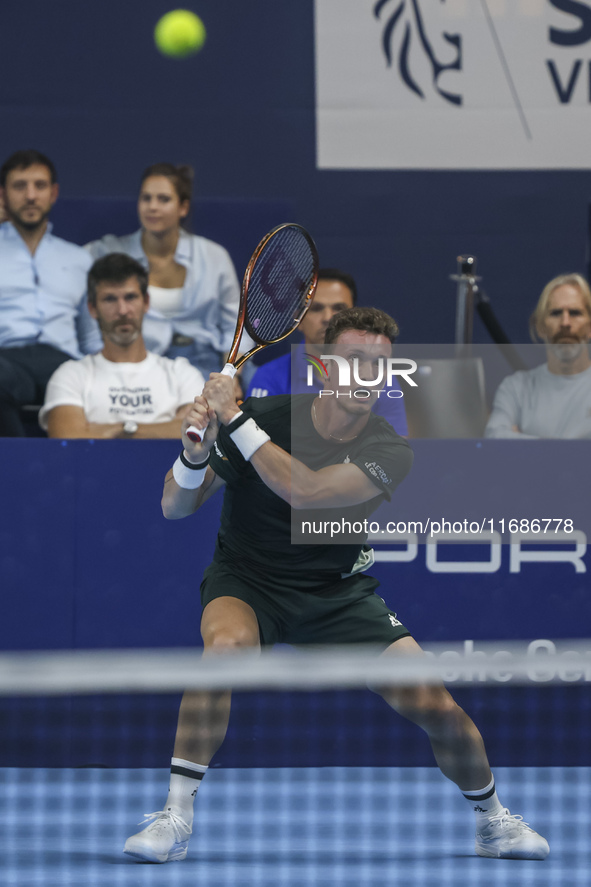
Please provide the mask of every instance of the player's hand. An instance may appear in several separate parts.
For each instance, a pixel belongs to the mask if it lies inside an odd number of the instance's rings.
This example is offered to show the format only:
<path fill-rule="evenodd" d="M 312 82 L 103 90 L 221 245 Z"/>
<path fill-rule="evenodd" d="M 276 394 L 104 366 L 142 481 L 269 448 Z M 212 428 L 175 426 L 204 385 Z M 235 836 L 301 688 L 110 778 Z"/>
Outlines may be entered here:
<path fill-rule="evenodd" d="M 206 398 L 210 408 L 214 410 L 220 424 L 228 424 L 240 409 L 237 402 L 236 391 L 233 378 L 224 374 L 218 373 L 211 373 L 209 379 L 205 384 L 202 395 Z"/>
<path fill-rule="evenodd" d="M 236 401 L 239 405 L 244 399 L 244 391 L 241 382 L 239 374 L 236 374 L 233 379 L 234 387 L 234 393 Z"/>
<path fill-rule="evenodd" d="M 197 463 L 205 461 L 218 434 L 219 424 L 215 410 L 211 408 L 207 400 L 202 394 L 195 397 L 190 409 L 184 419 L 181 427 L 182 441 L 187 455 L 190 461 Z M 200 429 L 208 425 L 203 440 L 199 443 L 192 440 L 185 434 L 190 425 Z"/>

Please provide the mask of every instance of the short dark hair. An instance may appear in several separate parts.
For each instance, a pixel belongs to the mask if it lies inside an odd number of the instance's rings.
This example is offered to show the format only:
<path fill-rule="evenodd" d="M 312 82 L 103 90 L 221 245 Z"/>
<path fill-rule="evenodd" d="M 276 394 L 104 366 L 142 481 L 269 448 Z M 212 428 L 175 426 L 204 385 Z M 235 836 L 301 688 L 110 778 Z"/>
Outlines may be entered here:
<path fill-rule="evenodd" d="M 188 201 L 191 205 L 193 188 L 194 170 L 190 165 L 184 164 L 175 165 L 168 162 L 159 162 L 151 165 L 145 169 L 141 176 L 140 189 L 147 179 L 154 176 L 162 176 L 167 178 L 172 184 L 181 203 Z M 191 208 L 189 208 L 189 213 L 181 221 L 181 228 L 189 232 L 191 231 Z"/>
<path fill-rule="evenodd" d="M 52 185 L 57 182 L 57 174 L 56 169 L 52 161 L 45 155 L 34 149 L 28 149 L 15 152 L 4 162 L 0 168 L 0 186 L 5 187 L 7 177 L 8 173 L 16 169 L 26 169 L 34 165 L 41 165 L 46 167 L 49 171 Z"/>
<path fill-rule="evenodd" d="M 194 173 L 193 168 L 186 164 L 175 165 L 168 162 L 160 162 L 151 165 L 144 170 L 141 177 L 140 186 L 147 179 L 154 176 L 164 176 L 170 180 L 181 202 L 190 201 L 192 197 Z"/>
<path fill-rule="evenodd" d="M 140 263 L 126 254 L 120 253 L 111 253 L 96 260 L 88 272 L 87 283 L 87 292 L 88 302 L 92 305 L 96 305 L 96 295 L 97 285 L 104 282 L 113 283 L 123 283 L 131 277 L 137 278 L 143 297 L 147 298 L 148 288 L 148 272 Z"/>
<path fill-rule="evenodd" d="M 333 316 L 328 325 L 325 334 L 325 344 L 333 344 L 345 330 L 356 330 L 369 332 L 378 335 L 385 335 L 393 344 L 399 333 L 399 328 L 395 320 L 380 309 L 360 307 L 355 307 L 348 309 L 344 309 Z"/>
<path fill-rule="evenodd" d="M 353 306 L 357 305 L 357 286 L 353 276 L 336 268 L 320 268 L 318 274 L 318 281 L 323 280 L 337 281 L 344 284 L 351 291 Z"/>

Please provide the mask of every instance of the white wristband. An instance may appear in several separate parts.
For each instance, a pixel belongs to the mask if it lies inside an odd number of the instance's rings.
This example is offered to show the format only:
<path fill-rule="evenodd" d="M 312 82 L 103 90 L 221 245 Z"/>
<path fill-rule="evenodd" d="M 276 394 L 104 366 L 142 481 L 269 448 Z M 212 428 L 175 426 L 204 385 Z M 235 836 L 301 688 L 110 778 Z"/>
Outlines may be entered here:
<path fill-rule="evenodd" d="M 271 440 L 269 436 L 256 424 L 255 420 L 251 417 L 238 428 L 230 433 L 230 437 L 246 461 L 249 461 L 256 451 L 267 442 Z"/>
<path fill-rule="evenodd" d="M 192 490 L 198 488 L 203 484 L 209 461 L 209 458 L 203 468 L 189 468 L 182 462 L 180 454 L 172 467 L 173 476 L 178 486 L 184 489 Z"/>

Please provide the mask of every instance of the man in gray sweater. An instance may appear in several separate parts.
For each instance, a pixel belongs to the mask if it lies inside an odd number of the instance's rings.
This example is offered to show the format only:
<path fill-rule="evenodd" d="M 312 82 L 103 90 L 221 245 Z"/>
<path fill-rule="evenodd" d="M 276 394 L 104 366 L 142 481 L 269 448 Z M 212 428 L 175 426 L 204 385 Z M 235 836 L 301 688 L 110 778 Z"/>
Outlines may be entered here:
<path fill-rule="evenodd" d="M 518 372 L 506 378 L 499 387 L 494 398 L 493 409 L 484 433 L 487 438 L 512 438 L 516 439 L 555 438 L 572 439 L 591 438 L 591 362 L 588 343 L 591 339 L 591 291 L 586 280 L 580 274 L 569 274 L 555 278 L 546 285 L 531 319 L 530 327 L 534 340 L 546 342 L 547 362 L 531 370 Z"/>

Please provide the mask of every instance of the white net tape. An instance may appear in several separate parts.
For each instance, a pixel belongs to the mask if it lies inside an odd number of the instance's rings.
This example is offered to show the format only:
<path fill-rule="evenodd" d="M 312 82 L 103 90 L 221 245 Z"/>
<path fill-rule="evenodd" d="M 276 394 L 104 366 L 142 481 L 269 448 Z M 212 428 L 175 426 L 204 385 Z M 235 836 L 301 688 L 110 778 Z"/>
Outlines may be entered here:
<path fill-rule="evenodd" d="M 481 642 L 468 640 L 457 644 L 428 645 L 423 656 L 389 655 L 361 645 L 342 647 L 247 651 L 203 657 L 200 650 L 124 650 L 9 653 L 0 655 L 0 695 L 40 695 L 151 692 L 171 693 L 191 689 L 217 690 L 229 688 L 236 690 L 263 689 L 314 690 L 444 682 L 457 686 L 487 683 L 500 685 L 506 683 L 540 685 L 555 683 L 573 684 L 591 683 L 591 640 L 555 640 L 541 639 L 529 642 Z"/>

